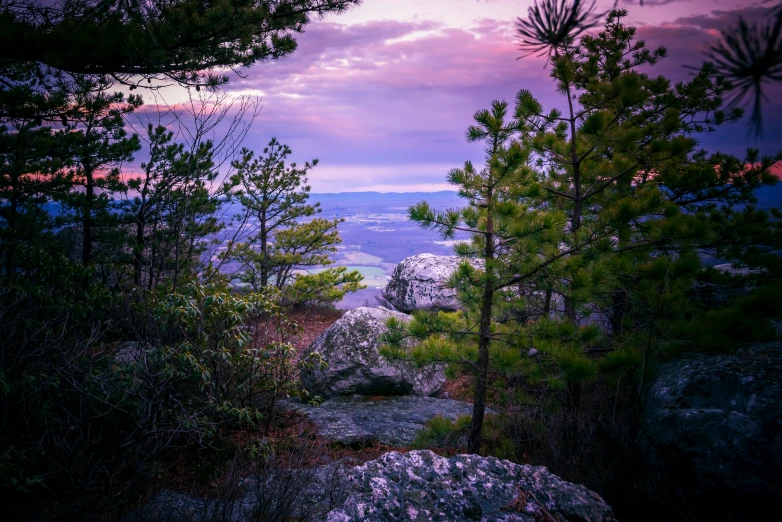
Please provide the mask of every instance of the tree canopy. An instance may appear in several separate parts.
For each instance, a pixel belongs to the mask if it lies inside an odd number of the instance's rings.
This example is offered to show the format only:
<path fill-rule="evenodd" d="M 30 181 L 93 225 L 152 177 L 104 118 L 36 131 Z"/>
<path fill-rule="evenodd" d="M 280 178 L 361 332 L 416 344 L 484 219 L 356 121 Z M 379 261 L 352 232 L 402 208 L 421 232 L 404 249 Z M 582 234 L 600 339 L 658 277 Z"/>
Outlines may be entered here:
<path fill-rule="evenodd" d="M 470 233 L 473 240 L 456 244 L 457 255 L 484 260 L 483 271 L 464 262 L 450 281 L 457 288 L 465 310 L 455 314 L 418 314 L 407 326 L 392 320 L 387 355 L 412 358 L 417 362 L 445 361 L 474 375 L 474 405 L 467 450 L 481 452 L 483 422 L 491 375 L 537 383 L 566 394 L 565 404 L 577 409 L 583 383 L 594 381 L 604 371 L 614 379 L 636 375 L 642 384 L 652 352 L 689 344 L 696 334 L 687 324 L 692 318 L 687 293 L 700 268 L 702 255 L 762 266 L 778 276 L 782 263 L 774 253 L 782 244 L 777 210 L 761 211 L 753 207 L 755 189 L 778 182 L 770 169 L 782 156 L 764 157 L 750 148 L 744 158 L 698 150 L 697 135 L 737 121 L 743 112 L 736 108 L 725 110 L 723 97 L 732 86 L 708 63 L 690 81 L 676 84 L 646 71 L 667 55 L 664 48 L 648 49 L 622 21 L 627 11 L 613 10 L 600 33 L 561 43 L 551 58 L 551 76 L 564 108 L 546 110 L 529 90 L 519 90 L 512 113 L 506 101 L 494 101 L 490 109 L 477 111 L 466 140 L 484 144 L 486 163 L 481 170 L 469 162 L 447 175 L 468 203 L 464 208 L 436 212 L 425 201 L 408 209 L 411 219 L 452 239 L 457 230 Z M 410 335 L 423 341 L 409 353 L 399 342 Z"/>
<path fill-rule="evenodd" d="M 0 0 L 0 67 L 4 69 L 24 64 L 38 64 L 61 71 L 84 75 L 110 75 L 125 83 L 138 83 L 143 79 L 167 77 L 181 83 L 198 83 L 204 81 L 201 72 L 218 68 L 223 70 L 249 66 L 257 62 L 287 56 L 296 49 L 295 35 L 302 32 L 313 17 L 343 11 L 357 4 L 360 0 L 164 0 L 123 1 L 117 0 L 61 0 L 51 3 L 32 0 Z M 211 83 L 223 81 L 220 77 L 212 76 Z"/>

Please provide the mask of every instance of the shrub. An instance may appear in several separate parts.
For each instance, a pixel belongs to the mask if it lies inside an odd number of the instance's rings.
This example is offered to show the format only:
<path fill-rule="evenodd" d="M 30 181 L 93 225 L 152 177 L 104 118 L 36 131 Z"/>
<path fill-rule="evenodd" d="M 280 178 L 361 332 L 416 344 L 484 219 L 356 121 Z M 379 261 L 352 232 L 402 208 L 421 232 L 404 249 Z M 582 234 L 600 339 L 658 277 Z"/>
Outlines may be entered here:
<path fill-rule="evenodd" d="M 140 290 L 123 296 L 93 282 L 90 269 L 68 263 L 67 259 L 28 250 L 25 273 L 3 277 L 0 287 L 0 337 L 3 357 L 0 361 L 0 389 L 4 413 L 0 431 L 0 486 L 13 517 L 34 518 L 42 506 L 65 516 L 69 511 L 113 511 L 136 499 L 138 488 L 160 472 L 163 456 L 192 447 L 220 453 L 233 450 L 226 436 L 236 430 L 248 430 L 261 434 L 269 431 L 278 399 L 298 392 L 297 373 L 300 365 L 321 364 L 311 357 L 298 362 L 289 339 L 299 328 L 283 314 L 274 292 L 234 295 L 223 285 L 192 282 L 174 294 Z M 31 504 L 29 495 L 44 496 L 49 502 Z"/>

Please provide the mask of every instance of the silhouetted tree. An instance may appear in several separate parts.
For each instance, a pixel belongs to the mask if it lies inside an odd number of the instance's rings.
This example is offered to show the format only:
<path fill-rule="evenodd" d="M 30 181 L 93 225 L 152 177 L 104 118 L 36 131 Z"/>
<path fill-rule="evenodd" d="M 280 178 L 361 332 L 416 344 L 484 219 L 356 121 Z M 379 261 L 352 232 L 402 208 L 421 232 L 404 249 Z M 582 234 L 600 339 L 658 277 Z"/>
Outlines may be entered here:
<path fill-rule="evenodd" d="M 128 188 L 120 174 L 120 164 L 131 160 L 140 147 L 138 136 L 134 135 L 129 137 L 124 127 L 123 116 L 134 111 L 142 102 L 139 96 L 131 96 L 126 99 L 122 93 L 109 94 L 105 92 L 94 94 L 78 94 L 75 106 L 68 112 L 69 125 L 59 133 L 74 164 L 68 173 L 68 179 L 73 188 L 63 200 L 63 204 L 74 212 L 72 219 L 79 224 L 79 237 L 76 244 L 81 247 L 81 262 L 85 265 L 93 263 L 94 242 L 115 242 L 121 238 L 113 228 L 119 221 L 118 207 L 116 198 Z M 104 237 L 99 237 L 96 233 L 102 233 Z"/>

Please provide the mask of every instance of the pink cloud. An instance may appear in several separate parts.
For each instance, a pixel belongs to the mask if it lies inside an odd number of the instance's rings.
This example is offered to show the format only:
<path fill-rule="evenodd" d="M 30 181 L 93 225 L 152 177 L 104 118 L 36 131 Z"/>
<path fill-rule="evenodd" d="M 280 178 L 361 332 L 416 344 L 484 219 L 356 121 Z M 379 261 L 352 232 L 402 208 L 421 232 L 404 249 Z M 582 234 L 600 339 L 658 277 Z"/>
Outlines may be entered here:
<path fill-rule="evenodd" d="M 315 143 L 313 148 L 321 160 L 366 164 L 377 158 L 384 163 L 396 160 L 441 163 L 445 161 L 458 165 L 465 159 L 463 134 L 475 111 L 488 105 L 493 98 L 511 98 L 519 88 L 541 86 L 548 82 L 543 60 L 519 60 L 511 24 L 482 19 L 476 26 L 464 29 L 442 28 L 432 24 L 393 22 L 371 22 L 357 26 L 322 23 L 301 38 L 299 53 L 286 60 L 253 69 L 246 79 L 231 82 L 230 88 L 240 91 L 255 89 L 264 93 L 264 109 L 257 127 L 259 133 L 289 138 L 311 149 L 313 142 L 342 140 L 343 151 L 325 151 Z M 471 159 L 481 154 L 478 147 Z M 341 47 L 333 46 L 339 40 Z"/>
<path fill-rule="evenodd" d="M 440 173 L 412 167 L 423 164 L 460 166 L 466 159 L 481 161 L 481 147 L 465 143 L 464 133 L 475 111 L 487 107 L 493 98 L 511 99 L 520 88 L 529 88 L 548 108 L 563 103 L 554 90 L 544 59 L 518 59 L 513 22 L 484 18 L 462 28 L 447 27 L 434 21 L 371 21 L 349 25 L 325 21 L 313 25 L 299 39 L 299 49 L 290 58 L 253 67 L 244 78 L 232 78 L 227 88 L 235 92 L 263 92 L 265 106 L 249 135 L 247 145 L 258 150 L 274 135 L 291 146 L 298 161 L 320 158 L 322 165 L 338 170 L 340 166 L 396 166 L 401 174 L 391 181 L 402 184 L 441 183 L 447 170 Z M 683 65 L 701 65 L 705 46 L 719 35 L 715 31 L 737 17 L 738 11 L 695 12 L 695 1 L 692 15 L 663 24 L 638 26 L 637 37 L 646 41 L 648 47 L 667 46 L 669 56 L 647 72 L 664 75 L 675 81 L 687 80 L 693 73 Z M 704 145 L 727 146 L 729 152 L 739 153 L 737 135 L 743 136 L 745 130 L 740 125 L 706 138 Z M 765 8 L 751 7 L 741 11 L 751 18 L 762 16 Z M 330 190 L 342 190 L 349 182 L 335 174 L 334 179 L 340 182 Z M 778 135 L 781 131 L 772 120 L 769 135 Z M 634 16 L 645 13 L 634 8 Z M 744 140 L 747 146 L 753 146 L 752 140 Z"/>

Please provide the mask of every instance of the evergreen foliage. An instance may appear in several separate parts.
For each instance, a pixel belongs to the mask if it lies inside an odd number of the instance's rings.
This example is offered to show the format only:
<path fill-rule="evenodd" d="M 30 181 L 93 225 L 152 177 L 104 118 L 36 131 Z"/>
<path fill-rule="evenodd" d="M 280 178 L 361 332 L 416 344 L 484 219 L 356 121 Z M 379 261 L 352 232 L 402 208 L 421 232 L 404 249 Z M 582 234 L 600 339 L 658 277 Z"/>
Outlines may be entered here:
<path fill-rule="evenodd" d="M 238 278 L 256 291 L 271 284 L 283 292 L 290 303 L 299 304 L 311 301 L 333 302 L 338 300 L 346 293 L 363 287 L 360 283 L 362 277 L 358 271 L 347 272 L 345 268 L 327 268 L 319 272 L 303 274 L 296 271 L 332 264 L 330 256 L 341 241 L 337 229 L 341 219 L 328 220 L 315 217 L 320 211 L 319 202 L 311 206 L 308 202 L 310 187 L 306 185 L 307 173 L 319 162 L 315 160 L 300 167 L 295 163 L 285 164 L 292 151 L 273 137 L 259 158 L 247 149 L 242 150 L 240 159 L 232 163 L 236 171 L 231 180 L 237 188 L 234 194 L 245 210 L 239 218 L 242 227 L 249 223 L 258 228 L 245 241 L 229 245 L 226 254 L 240 263 Z"/>
<path fill-rule="evenodd" d="M 141 147 L 137 135 L 128 137 L 124 125 L 123 116 L 133 111 L 143 103 L 139 96 L 130 96 L 127 103 L 121 93 L 109 94 L 105 92 L 94 94 L 79 94 L 76 98 L 76 104 L 69 112 L 70 124 L 58 131 L 58 136 L 72 165 L 66 165 L 65 180 L 79 190 L 70 190 L 62 201 L 64 207 L 73 213 L 68 217 L 71 221 L 79 223 L 80 235 L 78 243 L 81 247 L 80 260 L 85 265 L 106 260 L 104 252 L 102 260 L 94 259 L 95 246 L 113 242 L 111 236 L 118 222 L 118 215 L 113 202 L 127 190 L 127 186 L 120 176 L 120 165 L 130 160 Z"/>
<path fill-rule="evenodd" d="M 706 253 L 778 272 L 779 213 L 754 209 L 754 189 L 777 182 L 770 169 L 782 156 L 762 158 L 751 148 L 744 159 L 698 151 L 696 135 L 739 120 L 741 109 L 722 110 L 723 97 L 732 86 L 707 63 L 690 82 L 675 84 L 644 71 L 666 56 L 665 49 L 648 50 L 620 20 L 627 13 L 617 9 L 607 17 L 604 31 L 560 46 L 552 58 L 552 80 L 565 108 L 546 111 L 529 90 L 519 90 L 511 117 L 507 102 L 494 101 L 490 110 L 478 111 L 467 133 L 467 141 L 480 141 L 485 145 L 486 165 L 479 171 L 470 162 L 447 175 L 468 203 L 466 208 L 435 212 L 424 202 L 409 209 L 411 219 L 452 239 L 456 230 L 470 232 L 472 241 L 455 246 L 458 256 L 483 259 L 486 268 L 479 271 L 464 262 L 451 280 L 465 308 L 460 314 L 417 314 L 407 326 L 391 322 L 386 355 L 423 361 L 446 361 L 474 375 L 474 407 L 467 448 L 472 453 L 481 452 L 481 435 L 488 389 L 519 381 L 563 394 L 565 407 L 578 408 L 584 385 L 602 378 L 642 388 L 652 359 L 673 342 L 690 346 L 704 340 L 691 323 L 694 304 L 687 294 L 695 278 L 702 278 L 699 256 Z M 400 342 L 410 336 L 423 340 L 416 349 L 407 352 Z"/>
<path fill-rule="evenodd" d="M 135 285 L 145 285 L 148 289 L 160 284 L 175 291 L 181 279 L 197 270 L 208 241 L 224 227 L 215 215 L 227 188 L 220 186 L 214 191 L 209 187 L 217 183 L 218 173 L 213 160 L 213 144 L 209 140 L 200 142 L 187 151 L 183 143 L 173 143 L 173 133 L 164 127 L 149 124 L 148 129 L 149 160 L 141 164 L 142 175 L 129 180 L 128 185 L 137 195 L 125 203 L 126 220 L 133 226 L 135 234 L 129 241 L 132 248 L 133 280 Z"/>
<path fill-rule="evenodd" d="M 216 87 L 225 80 L 209 69 L 246 65 L 287 55 L 295 49 L 294 33 L 302 31 L 312 16 L 345 9 L 357 1 L 327 0 L 115 3 L 74 0 L 52 3 L 0 0 L 0 38 L 5 42 L 0 60 L 0 383 L 0 496 L 12 520 L 118 517 L 137 503 L 142 490 L 187 461 L 210 481 L 225 462 L 247 453 L 249 461 L 266 460 L 275 450 L 271 436 L 278 422 L 277 401 L 300 393 L 298 370 L 323 364 L 316 355 L 300 358 L 290 341 L 300 329 L 287 315 L 290 302 L 332 302 L 359 286 L 361 275 L 338 268 L 299 277 L 293 267 L 327 265 L 339 239 L 336 220 L 298 220 L 316 214 L 294 164 L 289 192 L 280 184 L 287 205 L 274 231 L 274 278 L 287 290 L 284 298 L 273 286 L 259 285 L 256 291 L 237 292 L 229 284 L 210 249 L 221 243 L 225 217 L 220 213 L 237 196 L 235 181 L 221 177 L 220 164 L 233 153 L 229 144 L 242 140 L 240 119 L 253 104 L 242 102 L 225 138 L 206 139 L 232 107 L 200 97 L 187 143 L 177 142 L 177 128 L 149 124 L 143 137 L 128 132 L 126 119 L 143 105 L 140 95 L 113 92 L 118 81 L 134 88 L 164 78 L 199 87 Z M 128 168 L 138 158 L 140 170 Z"/>
<path fill-rule="evenodd" d="M 225 81 L 225 77 L 214 74 L 203 77 L 202 72 L 220 68 L 237 68 L 290 55 L 296 48 L 295 34 L 302 32 L 312 17 L 345 10 L 357 4 L 359 0 L 216 0 L 206 2 L 195 0 L 120 2 L 109 0 L 60 0 L 54 3 L 31 0 L 2 0 L 0 6 L 0 43 L 3 53 L 0 67 L 7 69 L 31 68 L 39 80 L 46 81 L 51 70 L 80 75 L 109 75 L 123 83 L 136 86 L 151 78 L 169 78 L 179 83 L 216 85 Z"/>

